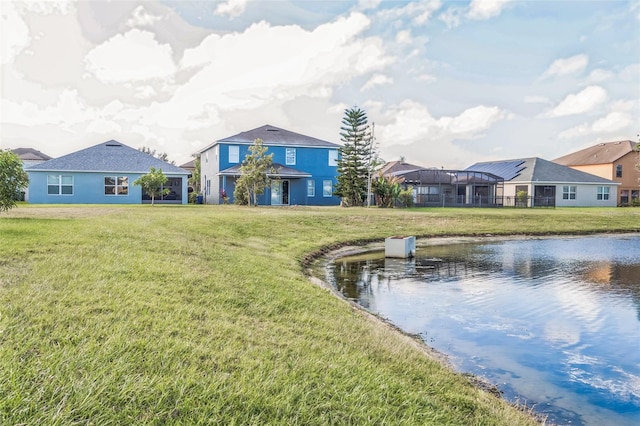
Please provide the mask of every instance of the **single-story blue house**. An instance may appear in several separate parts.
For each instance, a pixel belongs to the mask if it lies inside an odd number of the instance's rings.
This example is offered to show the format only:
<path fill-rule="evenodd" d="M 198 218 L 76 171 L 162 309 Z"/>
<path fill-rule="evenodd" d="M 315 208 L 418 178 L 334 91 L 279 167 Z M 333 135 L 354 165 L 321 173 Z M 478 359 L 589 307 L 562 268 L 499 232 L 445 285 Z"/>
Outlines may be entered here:
<path fill-rule="evenodd" d="M 152 199 L 138 186 L 132 183 L 141 176 L 148 173 L 151 167 L 162 170 L 168 180 L 164 187 L 171 191 L 168 195 L 155 200 L 156 203 L 175 204 L 184 204 L 188 203 L 187 183 L 190 172 L 114 140 L 106 142 L 25 168 L 29 176 L 29 203 L 66 204 L 133 204 L 150 203 Z"/>
<path fill-rule="evenodd" d="M 338 144 L 326 141 L 268 125 L 227 137 L 217 141 L 199 151 L 203 196 L 205 204 L 217 204 L 222 203 L 221 193 L 224 192 L 232 203 L 237 178 L 241 175 L 240 167 L 255 139 L 261 139 L 267 150 L 266 154 L 273 154 L 273 165 L 277 173 L 273 174 L 271 184 L 258 199 L 259 205 L 340 205 L 340 198 L 333 195 L 333 189 L 337 181 Z"/>

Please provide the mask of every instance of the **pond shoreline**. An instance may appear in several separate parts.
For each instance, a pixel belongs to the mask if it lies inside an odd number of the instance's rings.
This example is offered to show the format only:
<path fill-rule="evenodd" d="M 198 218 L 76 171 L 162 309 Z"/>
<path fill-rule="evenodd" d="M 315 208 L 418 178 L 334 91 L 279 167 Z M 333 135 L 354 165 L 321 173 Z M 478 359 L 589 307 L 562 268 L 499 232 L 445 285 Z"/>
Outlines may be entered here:
<path fill-rule="evenodd" d="M 340 258 L 376 251 L 384 251 L 384 241 L 372 241 L 352 242 L 333 245 L 304 258 L 304 273 L 311 282 L 327 290 L 339 299 L 347 303 L 365 317 L 379 325 L 391 330 L 403 337 L 410 344 L 432 359 L 439 362 L 452 371 L 465 377 L 476 387 L 498 398 L 504 399 L 508 403 L 518 409 L 529 414 L 541 424 L 552 425 L 543 414 L 535 412 L 535 408 L 520 403 L 506 400 L 498 387 L 486 379 L 472 374 L 457 371 L 452 364 L 448 355 L 428 345 L 420 336 L 406 332 L 385 318 L 370 311 L 346 297 L 332 285 L 326 281 L 326 269 L 328 265 Z M 416 237 L 416 248 L 423 248 L 431 246 L 457 244 L 499 241 L 512 241 L 533 239 L 578 238 L 614 235 L 625 235 L 636 236 L 638 232 L 618 232 L 568 233 L 521 234 L 499 235 L 488 234 L 467 236 L 457 235 L 432 237 L 428 236 Z"/>

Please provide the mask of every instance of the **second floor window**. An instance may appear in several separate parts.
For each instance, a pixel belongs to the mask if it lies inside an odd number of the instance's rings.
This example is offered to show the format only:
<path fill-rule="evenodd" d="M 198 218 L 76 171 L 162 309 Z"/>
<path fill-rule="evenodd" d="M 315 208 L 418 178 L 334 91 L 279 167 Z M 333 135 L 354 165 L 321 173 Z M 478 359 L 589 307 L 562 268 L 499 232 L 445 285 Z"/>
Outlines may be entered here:
<path fill-rule="evenodd" d="M 295 165 L 296 163 L 296 149 L 294 148 L 286 148 L 286 155 L 285 164 L 288 165 Z"/>
<path fill-rule="evenodd" d="M 329 150 L 328 153 L 328 165 L 331 166 L 337 166 L 338 160 L 338 150 Z"/>
<path fill-rule="evenodd" d="M 615 174 L 616 178 L 621 178 L 623 175 L 622 166 L 623 165 L 619 164 L 617 165 L 616 166 L 616 172 Z"/>
<path fill-rule="evenodd" d="M 239 163 L 239 146 L 235 146 L 231 145 L 233 146 L 229 146 L 229 163 Z"/>

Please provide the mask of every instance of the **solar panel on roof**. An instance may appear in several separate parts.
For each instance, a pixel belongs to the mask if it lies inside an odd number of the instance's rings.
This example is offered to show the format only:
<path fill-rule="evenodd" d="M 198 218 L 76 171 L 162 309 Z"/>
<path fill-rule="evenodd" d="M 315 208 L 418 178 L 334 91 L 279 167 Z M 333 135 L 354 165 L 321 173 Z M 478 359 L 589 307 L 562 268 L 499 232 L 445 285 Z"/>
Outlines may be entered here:
<path fill-rule="evenodd" d="M 507 181 L 516 177 L 525 169 L 524 160 L 515 160 L 511 161 L 494 163 L 483 163 L 472 166 L 467 170 L 475 171 L 479 171 L 493 174 L 498 176 Z"/>

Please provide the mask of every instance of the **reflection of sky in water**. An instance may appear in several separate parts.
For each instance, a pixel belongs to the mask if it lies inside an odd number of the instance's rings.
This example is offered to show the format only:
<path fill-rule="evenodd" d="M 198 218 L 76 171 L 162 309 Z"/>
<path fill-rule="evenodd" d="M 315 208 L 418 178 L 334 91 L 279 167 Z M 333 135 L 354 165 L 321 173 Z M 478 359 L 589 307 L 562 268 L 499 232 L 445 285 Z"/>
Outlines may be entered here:
<path fill-rule="evenodd" d="M 540 239 L 428 247 L 419 251 L 416 260 L 381 259 L 382 253 L 350 263 L 338 262 L 334 271 L 336 285 L 342 292 L 410 333 L 420 334 L 426 343 L 450 355 L 457 368 L 486 377 L 502 389 L 507 397 L 535 404 L 536 410 L 549 414 L 551 422 L 578 424 L 640 424 L 640 236 L 614 236 L 553 239 Z M 348 285 L 339 284 L 343 278 L 352 283 Z"/>

